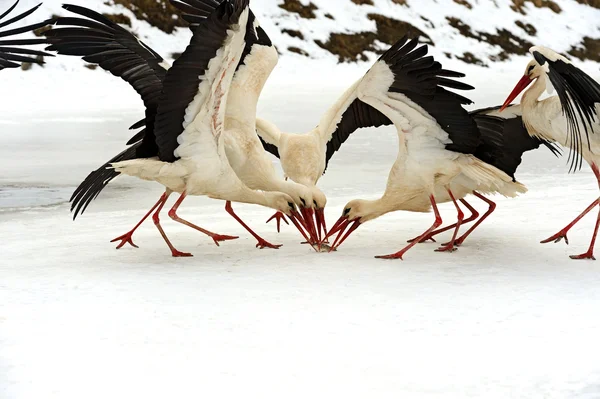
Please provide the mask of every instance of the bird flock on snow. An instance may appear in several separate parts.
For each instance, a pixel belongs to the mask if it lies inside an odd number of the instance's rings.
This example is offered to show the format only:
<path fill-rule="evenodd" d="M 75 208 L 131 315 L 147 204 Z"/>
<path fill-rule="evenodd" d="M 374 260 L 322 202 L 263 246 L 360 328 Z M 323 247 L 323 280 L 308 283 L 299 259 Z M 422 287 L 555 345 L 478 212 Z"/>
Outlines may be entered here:
<path fill-rule="evenodd" d="M 128 30 L 95 11 L 76 5 L 64 5 L 70 16 L 49 19 L 36 24 L 5 29 L 33 13 L 40 5 L 10 18 L 19 0 L 0 16 L 0 69 L 18 67 L 23 62 L 41 63 L 39 56 L 63 55 L 81 57 L 129 83 L 140 96 L 145 108 L 144 118 L 130 127 L 137 132 L 127 143 L 123 151 L 89 174 L 70 197 L 75 218 L 82 213 L 112 179 L 124 174 L 164 185 L 164 192 L 154 205 L 131 230 L 113 240 L 120 248 L 127 244 L 136 247 L 131 236 L 150 216 L 174 257 L 192 256 L 175 248 L 161 226 L 160 215 L 169 197 L 175 192 L 179 197 L 167 213 L 171 219 L 209 236 L 216 243 L 239 238 L 210 232 L 180 217 L 177 211 L 187 196 L 201 195 L 226 201 L 225 210 L 256 239 L 258 248 L 280 248 L 257 235 L 234 211 L 232 202 L 263 205 L 276 211 L 272 218 L 279 225 L 289 219 L 310 246 L 321 253 L 337 250 L 360 225 L 393 211 L 434 212 L 433 224 L 399 251 L 379 258 L 401 259 L 412 246 L 432 239 L 441 232 L 452 231 L 451 239 L 438 248 L 439 252 L 455 251 L 497 207 L 487 196 L 496 193 L 513 198 L 527 189 L 514 178 L 524 152 L 544 147 L 560 156 L 560 146 L 568 148 L 571 169 L 580 169 L 584 159 L 591 167 L 600 185 L 600 85 L 567 59 L 546 47 L 536 46 L 529 49 L 532 57 L 523 76 L 502 106 L 468 112 L 464 107 L 472 102 L 460 93 L 474 88 L 458 80 L 466 75 L 443 68 L 415 38 L 400 37 L 323 115 L 316 128 L 303 134 L 284 133 L 274 124 L 255 115 L 262 88 L 279 60 L 277 51 L 250 8 L 248 0 L 169 0 L 183 13 L 193 37 L 182 55 L 171 65 Z M 399 139 L 398 156 L 391 169 L 383 196 L 376 200 L 355 199 L 344 206 L 342 215 L 328 230 L 325 218 L 326 196 L 316 185 L 336 153 L 356 129 L 394 125 Z M 598 197 L 574 221 L 542 243 L 567 240 L 568 231 L 599 204 Z M 437 204 L 451 201 L 456 209 L 457 221 L 444 227 Z M 10 37 L 49 25 L 44 38 L 18 40 Z M 588 251 L 572 259 L 594 259 L 594 246 L 600 222 L 600 210 Z M 465 198 L 470 195 L 486 203 L 489 209 L 481 216 Z M 279 177 L 268 154 L 279 157 L 286 178 Z M 525 89 L 520 105 L 510 104 Z M 33 50 L 30 46 L 47 44 L 45 51 Z M 463 234 L 458 233 L 470 223 L 474 223 Z M 539 100 L 547 90 L 552 96 Z"/>

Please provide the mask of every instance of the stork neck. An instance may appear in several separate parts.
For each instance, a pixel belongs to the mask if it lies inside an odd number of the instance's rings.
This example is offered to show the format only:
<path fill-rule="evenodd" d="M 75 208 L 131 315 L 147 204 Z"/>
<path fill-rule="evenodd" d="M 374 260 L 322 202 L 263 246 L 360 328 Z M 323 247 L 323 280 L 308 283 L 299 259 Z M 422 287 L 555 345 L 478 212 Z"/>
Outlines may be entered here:
<path fill-rule="evenodd" d="M 373 220 L 377 218 L 395 210 L 392 202 L 386 196 L 382 196 L 384 197 L 374 200 L 361 200 L 361 212 L 362 216 L 360 218 L 361 223 L 364 223 L 368 221 Z"/>
<path fill-rule="evenodd" d="M 521 103 L 524 110 L 527 109 L 531 110 L 536 107 L 539 101 L 539 97 L 542 95 L 546 88 L 546 78 L 545 74 L 540 75 L 528 90 L 526 90 L 522 97 Z"/>

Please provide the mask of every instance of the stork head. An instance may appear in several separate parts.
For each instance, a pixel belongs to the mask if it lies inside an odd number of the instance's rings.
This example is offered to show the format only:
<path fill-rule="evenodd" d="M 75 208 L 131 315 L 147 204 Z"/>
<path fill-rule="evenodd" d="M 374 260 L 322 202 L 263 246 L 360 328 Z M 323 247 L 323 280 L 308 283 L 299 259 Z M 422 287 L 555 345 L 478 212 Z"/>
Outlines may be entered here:
<path fill-rule="evenodd" d="M 531 60 L 526 67 L 525 72 L 523 76 L 519 81 L 504 103 L 499 112 L 501 112 L 512 103 L 517 96 L 522 92 L 534 81 L 542 75 L 545 71 L 535 60 Z"/>
<path fill-rule="evenodd" d="M 264 192 L 265 196 L 267 205 L 272 208 L 281 212 L 290 217 L 292 217 L 296 214 L 297 216 L 298 212 L 295 203 L 293 199 L 290 195 L 284 193 L 278 192 Z"/>
<path fill-rule="evenodd" d="M 331 246 L 331 251 L 336 249 L 363 223 L 370 219 L 362 220 L 368 213 L 368 202 L 363 200 L 352 200 L 344 208 L 342 215 L 336 222 L 326 236 L 324 241 L 338 232 L 338 235 Z"/>
<path fill-rule="evenodd" d="M 315 223 L 315 219 L 319 220 L 315 212 L 316 208 L 315 203 L 314 194 L 312 189 L 301 184 L 293 183 L 296 188 L 295 192 L 293 193 L 295 202 L 299 206 L 300 212 L 302 216 L 301 223 L 308 233 L 310 237 L 306 239 L 313 244 L 320 242 L 320 231 L 318 232 Z"/>

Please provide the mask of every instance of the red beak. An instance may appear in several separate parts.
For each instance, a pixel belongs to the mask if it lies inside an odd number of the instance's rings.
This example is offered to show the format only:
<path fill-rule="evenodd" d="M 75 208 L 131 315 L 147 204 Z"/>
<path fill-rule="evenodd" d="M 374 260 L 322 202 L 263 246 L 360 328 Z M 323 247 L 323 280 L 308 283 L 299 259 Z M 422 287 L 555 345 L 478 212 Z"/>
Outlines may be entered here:
<path fill-rule="evenodd" d="M 308 229 L 305 225 L 302 217 L 298 212 L 294 210 L 289 218 L 302 235 L 307 242 L 308 242 L 312 245 L 311 239 L 309 239 L 308 235 L 305 233 L 303 227 L 308 231 Z"/>
<path fill-rule="evenodd" d="M 326 222 L 324 213 L 324 209 L 317 209 L 315 212 L 315 216 L 317 227 L 317 234 L 319 241 L 320 243 L 321 241 L 321 237 L 325 237 L 327 234 Z"/>
<path fill-rule="evenodd" d="M 300 210 L 302 214 L 304 221 L 304 225 L 311 238 L 308 243 L 315 244 L 320 242 L 317 236 L 317 231 L 315 226 L 314 215 L 314 210 L 311 208 L 307 208 L 301 207 Z"/>
<path fill-rule="evenodd" d="M 524 90 L 530 85 L 533 80 L 527 75 L 524 75 L 519 81 L 504 103 L 499 112 L 501 112 L 512 103 L 513 100 Z"/>
<path fill-rule="evenodd" d="M 335 250 L 359 227 L 361 223 L 358 219 L 354 221 L 349 220 L 347 216 L 341 216 L 326 236 L 324 240 L 326 240 L 330 237 L 339 232 L 339 233 L 335 240 L 330 248 L 330 252 Z M 344 231 L 350 226 L 350 227 L 344 236 Z"/>

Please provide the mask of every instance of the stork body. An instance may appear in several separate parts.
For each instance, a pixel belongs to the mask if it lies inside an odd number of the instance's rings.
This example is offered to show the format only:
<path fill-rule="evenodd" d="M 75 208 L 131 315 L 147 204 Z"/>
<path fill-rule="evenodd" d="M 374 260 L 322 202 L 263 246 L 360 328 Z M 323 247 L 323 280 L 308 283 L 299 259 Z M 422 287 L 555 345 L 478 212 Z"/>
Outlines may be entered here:
<path fill-rule="evenodd" d="M 556 142 L 570 149 L 571 169 L 581 168 L 583 159 L 590 165 L 600 187 L 600 85 L 564 57 L 550 49 L 540 46 L 534 46 L 529 50 L 534 59 L 528 64 L 524 75 L 505 102 L 505 107 L 530 85 L 523 95 L 521 101 L 524 121 L 531 135 Z M 568 243 L 567 233 L 577 222 L 598 205 L 599 200 L 595 199 L 586 210 L 560 231 L 541 243 L 558 242 L 564 239 Z M 584 254 L 570 256 L 573 259 L 594 259 L 594 246 L 600 223 L 600 210 L 588 250 Z M 539 99 L 545 90 L 552 91 L 556 90 L 557 95 L 541 100 Z"/>
<path fill-rule="evenodd" d="M 471 87 L 447 78 L 465 76 L 458 73 L 444 70 L 432 57 L 425 57 L 428 49 L 424 46 L 416 49 L 416 41 L 407 42 L 404 38 L 385 53 L 366 76 L 377 77 L 375 81 L 366 81 L 358 87 L 358 98 L 390 119 L 397 129 L 399 142 L 398 156 L 389 174 L 386 190 L 381 198 L 373 201 L 355 200 L 347 204 L 342 215 L 328 235 L 340 232 L 333 245 L 335 249 L 355 230 L 362 224 L 390 212 L 401 210 L 426 212 L 433 208 L 435 219 L 431 227 L 400 251 L 382 258 L 399 259 L 414 245 L 432 237 L 442 222 L 436 203 L 452 201 L 457 210 L 458 221 L 454 226 L 454 233 L 450 242 L 437 250 L 442 251 L 453 251 L 457 242 L 461 244 L 472 229 L 459 239 L 457 235 L 465 216 L 457 201 L 470 193 L 488 201 L 476 191 L 514 196 L 526 190 L 524 186 L 513 180 L 514 172 L 524 151 L 538 147 L 542 142 L 521 134 L 527 139 L 517 152 L 516 166 L 505 158 L 508 148 L 503 138 L 506 121 L 486 114 L 485 110 L 469 114 L 462 106 L 471 102 L 467 99 L 447 90 L 443 86 L 458 89 L 470 89 Z M 350 226 L 348 232 L 344 235 L 345 229 Z"/>

